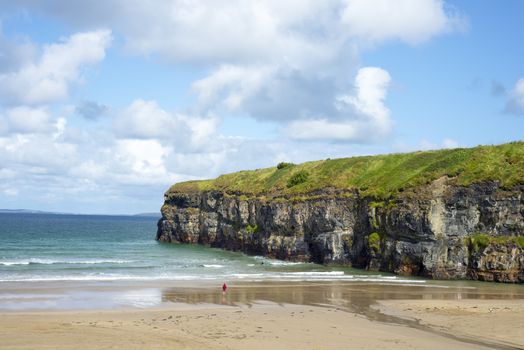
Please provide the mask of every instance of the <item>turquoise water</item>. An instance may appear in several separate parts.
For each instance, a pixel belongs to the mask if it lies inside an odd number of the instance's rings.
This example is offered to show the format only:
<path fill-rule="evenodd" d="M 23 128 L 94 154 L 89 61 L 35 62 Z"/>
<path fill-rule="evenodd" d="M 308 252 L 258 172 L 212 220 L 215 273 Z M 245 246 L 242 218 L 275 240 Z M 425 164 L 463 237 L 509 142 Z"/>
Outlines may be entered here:
<path fill-rule="evenodd" d="M 292 263 L 199 246 L 158 243 L 154 240 L 157 219 L 137 217 L 13 214 L 0 214 L 0 311 L 71 309 L 96 309 L 128 307 L 154 307 L 174 302 L 195 303 L 246 304 L 260 299 L 278 303 L 360 305 L 358 299 L 375 298 L 523 298 L 523 286 L 499 285 L 475 282 L 445 282 L 403 277 L 336 266 L 329 267 L 307 263 Z M 231 287 L 225 300 L 220 287 L 226 281 Z"/>
<path fill-rule="evenodd" d="M 363 271 L 339 267 L 326 267 L 314 264 L 292 263 L 199 246 L 168 244 L 155 242 L 156 219 L 140 217 L 27 214 L 0 214 L 0 282 L 15 283 L 65 281 L 261 281 L 269 280 L 288 281 L 355 281 L 405 283 L 426 283 L 420 279 L 409 279 L 385 274 L 367 273 Z"/>

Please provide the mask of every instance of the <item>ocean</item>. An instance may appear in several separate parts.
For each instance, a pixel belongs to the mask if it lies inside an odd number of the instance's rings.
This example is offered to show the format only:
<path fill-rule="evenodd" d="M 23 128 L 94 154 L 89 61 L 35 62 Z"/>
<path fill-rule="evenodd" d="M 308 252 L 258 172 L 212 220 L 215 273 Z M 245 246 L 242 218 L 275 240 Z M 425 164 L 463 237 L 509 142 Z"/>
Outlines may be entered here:
<path fill-rule="evenodd" d="M 149 217 L 33 214 L 0 214 L 0 311 L 44 309 L 97 309 L 127 307 L 151 307 L 173 302 L 194 303 L 223 303 L 220 286 L 225 282 L 234 287 L 228 295 L 227 303 L 249 303 L 255 300 L 268 300 L 280 303 L 332 303 L 336 300 L 351 301 L 372 298 L 429 297 L 460 298 L 464 296 L 475 297 L 490 295 L 522 296 L 523 288 L 470 282 L 446 282 L 404 277 L 385 273 L 370 272 L 341 266 L 326 266 L 310 263 L 296 263 L 271 259 L 196 245 L 169 244 L 155 241 L 157 219 Z"/>
<path fill-rule="evenodd" d="M 330 267 L 309 263 L 294 263 L 195 245 L 168 244 L 155 241 L 157 218 L 147 217 L 35 214 L 10 214 L 0 214 L 0 282 L 98 281 L 233 281 L 237 280 L 248 281 L 276 280 L 283 281 L 324 281 L 341 280 L 378 282 L 425 283 L 419 279 L 407 279 L 385 274 L 369 273 L 359 270 L 340 267 Z"/>

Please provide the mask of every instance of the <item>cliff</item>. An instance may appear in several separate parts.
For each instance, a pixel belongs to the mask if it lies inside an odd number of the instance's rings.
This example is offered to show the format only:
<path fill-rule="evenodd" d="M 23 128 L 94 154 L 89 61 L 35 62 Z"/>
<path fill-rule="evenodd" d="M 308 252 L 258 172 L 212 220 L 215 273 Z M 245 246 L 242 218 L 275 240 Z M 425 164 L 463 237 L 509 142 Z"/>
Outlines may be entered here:
<path fill-rule="evenodd" d="M 282 163 L 277 167 L 224 175 L 214 180 L 186 182 L 174 185 L 166 192 L 157 234 L 157 240 L 168 242 L 196 243 L 288 260 L 309 261 L 325 264 L 344 264 L 361 268 L 442 279 L 472 279 L 506 282 L 524 282 L 524 142 L 495 146 L 483 146 L 474 148 L 350 158 L 310 162 L 298 165 Z"/>

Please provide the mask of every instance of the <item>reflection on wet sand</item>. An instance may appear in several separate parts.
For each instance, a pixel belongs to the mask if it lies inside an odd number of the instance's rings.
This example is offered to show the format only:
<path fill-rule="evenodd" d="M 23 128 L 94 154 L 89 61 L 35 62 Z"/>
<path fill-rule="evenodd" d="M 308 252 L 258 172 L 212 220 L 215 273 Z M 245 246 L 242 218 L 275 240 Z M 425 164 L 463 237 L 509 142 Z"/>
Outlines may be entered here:
<path fill-rule="evenodd" d="M 248 305 L 263 301 L 271 302 L 279 304 L 322 305 L 336 306 L 352 312 L 367 313 L 371 305 L 375 304 L 378 300 L 417 299 L 451 300 L 472 299 L 524 299 L 524 286 L 512 285 L 500 285 L 473 283 L 442 285 L 435 284 L 421 286 L 417 285 L 334 283 L 277 283 L 266 282 L 262 283 L 237 284 L 230 287 L 227 294 L 223 294 L 220 288 L 166 288 L 162 290 L 162 302 L 179 302 L 193 304 L 207 303 L 205 304 Z"/>
<path fill-rule="evenodd" d="M 372 284 L 338 283 L 276 283 L 266 282 L 257 284 L 240 284 L 231 286 L 225 296 L 219 288 L 169 288 L 162 290 L 162 302 L 178 302 L 192 304 L 213 304 L 237 306 L 242 305 L 250 305 L 262 302 L 270 302 L 278 304 L 290 304 L 324 306 L 336 307 L 351 312 L 361 314 L 374 321 L 399 323 L 408 324 L 414 326 L 411 321 L 384 314 L 372 306 L 381 300 L 415 300 L 419 299 L 430 300 L 492 299 L 524 299 L 524 287 L 517 285 L 499 285 L 490 283 L 466 282 L 431 283 L 424 285 Z"/>
<path fill-rule="evenodd" d="M 333 307 L 362 315 L 371 320 L 375 321 L 400 324 L 428 331 L 473 344 L 484 345 L 499 349 L 510 349 L 514 348 L 472 338 L 459 337 L 437 331 L 421 324 L 417 320 L 402 318 L 382 313 L 378 307 L 373 307 L 381 300 L 452 300 L 475 299 L 495 300 L 500 299 L 524 299 L 524 287 L 517 285 L 502 285 L 472 282 L 452 282 L 444 284 L 433 283 L 424 285 L 372 284 L 337 283 L 284 283 L 256 283 L 232 285 L 225 296 L 219 288 L 167 288 L 162 291 L 162 299 L 163 303 L 176 302 L 195 304 L 213 304 L 250 307 L 254 304 L 268 302 L 279 304 L 292 304 Z"/>
<path fill-rule="evenodd" d="M 223 293 L 222 282 L 191 282 L 169 281 L 162 284 L 150 282 L 138 283 L 134 282 L 74 284 L 52 283 L 26 285 L 22 284 L 3 285 L 0 294 L 0 309 L 15 318 L 19 317 L 20 328 L 25 330 L 33 315 L 17 316 L 17 311 L 39 311 L 44 320 L 47 314 L 41 310 L 95 310 L 132 309 L 108 312 L 123 318 L 139 313 L 159 313 L 164 316 L 151 316 L 151 319 L 167 319 L 167 312 L 174 320 L 176 315 L 197 314 L 196 319 L 206 320 L 199 329 L 207 329 L 211 326 L 222 329 L 224 322 L 238 322 L 238 329 L 244 334 L 247 329 L 239 315 L 251 317 L 258 322 L 258 316 L 267 314 L 265 310 L 272 310 L 271 315 L 278 314 L 283 325 L 296 320 L 290 309 L 299 309 L 308 316 L 311 308 L 325 317 L 317 324 L 316 314 L 309 315 L 310 327 L 323 330 L 324 334 L 334 335 L 329 332 L 340 326 L 339 321 L 343 319 L 348 329 L 361 329 L 363 321 L 369 327 L 359 331 L 365 334 L 378 334 L 394 324 L 401 324 L 403 329 L 413 328 L 424 331 L 428 338 L 422 337 L 423 342 L 443 336 L 453 344 L 456 340 L 472 345 L 474 349 L 480 345 L 498 349 L 514 349 L 522 347 L 518 339 L 522 339 L 520 324 L 524 310 L 524 285 L 514 285 L 459 281 L 425 281 L 419 280 L 414 283 L 324 282 L 277 282 L 273 281 L 255 282 L 228 282 L 227 292 Z M 300 339 L 310 332 L 299 329 L 295 335 Z M 221 321 L 206 318 L 212 315 L 220 315 Z M 499 326 L 495 337 L 489 330 Z M 333 319 L 328 314 L 346 315 Z M 57 313 L 49 313 L 48 317 L 53 320 Z M 343 339 L 348 333 L 338 333 Z M 370 323 L 362 318 L 380 322 Z M 396 331 L 390 335 L 397 338 Z M 293 306 L 289 304 L 302 305 L 307 307 Z M 93 317 L 98 320 L 98 311 Z M 274 328 L 275 335 L 280 328 Z M 37 322 L 33 327 L 41 327 Z M 135 324 L 129 323 L 134 330 Z"/>

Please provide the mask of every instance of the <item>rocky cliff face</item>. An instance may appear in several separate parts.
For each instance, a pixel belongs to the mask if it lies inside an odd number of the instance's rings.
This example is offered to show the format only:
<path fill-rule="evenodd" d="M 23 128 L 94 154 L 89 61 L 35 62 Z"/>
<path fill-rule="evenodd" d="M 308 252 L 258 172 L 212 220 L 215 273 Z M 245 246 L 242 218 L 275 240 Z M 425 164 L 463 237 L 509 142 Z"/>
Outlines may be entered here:
<path fill-rule="evenodd" d="M 361 196 L 358 191 L 324 190 L 293 198 L 264 197 L 260 196 L 250 198 L 240 194 L 211 191 L 167 192 L 161 218 L 158 224 L 157 240 L 167 242 L 196 243 L 288 260 L 309 261 L 325 264 L 344 264 L 356 267 L 408 275 L 418 275 L 440 279 L 473 279 L 506 282 L 524 282 L 524 186 L 502 189 L 495 181 L 463 187 L 457 186 L 444 177 L 427 185 L 402 192 L 394 198 L 385 201 Z"/>

